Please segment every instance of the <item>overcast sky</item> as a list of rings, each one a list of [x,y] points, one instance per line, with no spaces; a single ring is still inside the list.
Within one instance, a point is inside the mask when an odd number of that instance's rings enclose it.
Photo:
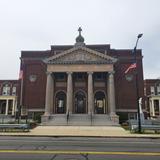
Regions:
[[[0,0],[0,79],[18,79],[20,62],[19,58],[22,50],[49,50],[51,45],[74,44],[76,36],[78,35],[77,30],[80,25],[83,30],[82,34],[85,39],[85,44],[110,44],[111,48],[120,49],[132,49],[135,45],[136,38],[138,33],[144,33],[143,37],[139,41],[138,48],[142,49],[144,58],[143,57],[144,78],[156,78],[160,77],[160,4],[160,0]]]

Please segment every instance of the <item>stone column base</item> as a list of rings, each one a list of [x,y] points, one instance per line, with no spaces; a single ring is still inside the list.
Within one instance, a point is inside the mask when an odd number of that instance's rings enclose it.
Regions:
[[[50,115],[42,115],[41,118],[41,123],[46,122],[50,121],[49,120]]]
[[[115,122],[113,123],[118,123],[119,125],[119,116],[115,114],[110,114],[110,117],[111,121]]]

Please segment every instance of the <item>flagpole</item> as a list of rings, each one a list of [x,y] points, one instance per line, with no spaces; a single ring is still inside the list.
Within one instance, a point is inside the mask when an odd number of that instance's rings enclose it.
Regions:
[[[138,73],[137,66],[135,69],[135,81],[136,95],[136,100],[137,110],[138,114],[137,112],[138,116],[138,132],[141,133],[141,122],[140,115],[139,100],[139,93],[138,78]],[[138,67],[137,62],[137,55],[136,54],[137,50],[137,46],[139,38],[141,38],[143,34],[139,34],[137,37],[136,46],[135,44],[133,55],[134,53],[134,60],[136,64],[136,67],[137,65]]]
[[[23,73],[24,75],[23,70],[23,66],[22,68],[23,64],[23,61],[20,57],[21,62],[20,66],[21,64],[20,71],[20,78],[19,76],[20,80],[20,104],[18,110],[18,114],[19,112],[18,117],[18,124],[21,116],[22,103],[23,99],[23,75],[24,77]]]

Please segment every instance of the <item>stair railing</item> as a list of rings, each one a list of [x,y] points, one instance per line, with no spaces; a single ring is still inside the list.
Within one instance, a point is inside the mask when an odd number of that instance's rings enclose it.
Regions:
[[[91,111],[90,119],[91,117],[91,125],[92,127],[93,116]]]
[[[69,117],[69,109],[67,112],[67,123],[68,125]]]

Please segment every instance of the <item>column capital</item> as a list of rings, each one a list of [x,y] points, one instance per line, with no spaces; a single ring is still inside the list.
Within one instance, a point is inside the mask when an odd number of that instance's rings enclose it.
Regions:
[[[109,73],[108,71],[109,75],[114,75],[115,73],[115,71],[109,71]]]
[[[46,72],[47,75],[50,75],[54,72],[49,71]]]
[[[65,72],[69,75],[72,75],[73,72],[67,71],[69,72]]]
[[[87,72],[88,75],[91,75],[95,72],[92,71]]]

